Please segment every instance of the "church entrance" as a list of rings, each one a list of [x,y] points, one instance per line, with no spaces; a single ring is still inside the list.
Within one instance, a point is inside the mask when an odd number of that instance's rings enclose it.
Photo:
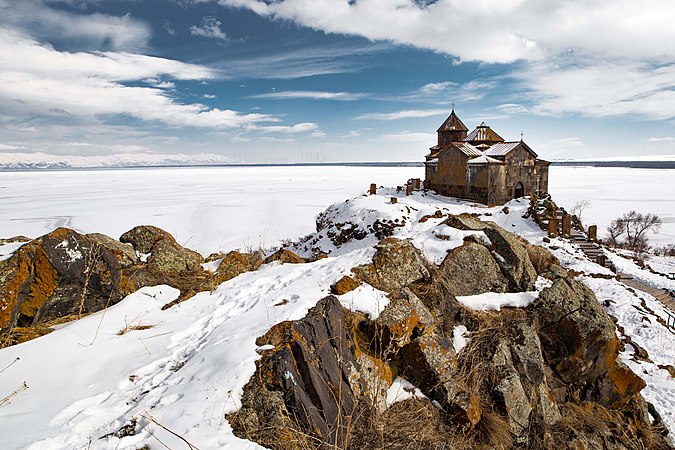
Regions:
[[[524,187],[522,183],[520,182],[518,183],[517,183],[514,189],[514,198],[519,198],[524,196]]]

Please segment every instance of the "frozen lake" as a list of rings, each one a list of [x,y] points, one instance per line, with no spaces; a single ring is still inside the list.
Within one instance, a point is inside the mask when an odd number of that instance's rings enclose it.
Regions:
[[[423,178],[423,167],[397,167],[287,166],[283,167],[231,167],[108,169],[99,170],[0,172],[0,238],[21,234],[36,238],[62,225],[84,232],[101,232],[116,238],[138,224],[151,224],[172,232],[179,242],[206,254],[219,250],[275,245],[285,239],[298,237],[313,231],[316,215],[333,203],[365,193],[371,182],[386,186],[402,185],[409,177]],[[556,203],[569,208],[578,200],[589,199],[592,205],[583,213],[584,223],[598,223],[600,236],[609,221],[632,209],[659,214],[664,219],[664,226],[659,234],[651,237],[653,243],[675,242],[675,170],[552,166],[550,176],[550,190]]]

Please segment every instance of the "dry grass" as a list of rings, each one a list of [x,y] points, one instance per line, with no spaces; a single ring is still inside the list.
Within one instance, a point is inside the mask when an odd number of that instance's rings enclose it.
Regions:
[[[650,426],[644,426],[624,415],[622,411],[612,410],[597,404],[584,402],[576,404],[571,402],[561,406],[562,419],[552,427],[551,432],[555,445],[561,448],[573,442],[589,439],[605,448],[614,448],[620,444],[626,448],[633,450],[665,450],[672,449],[663,436],[659,434],[657,430]]]
[[[116,334],[121,336],[131,331],[140,331],[150,329],[154,327],[154,325],[146,324],[141,324],[131,325],[127,324],[124,328],[120,329]]]

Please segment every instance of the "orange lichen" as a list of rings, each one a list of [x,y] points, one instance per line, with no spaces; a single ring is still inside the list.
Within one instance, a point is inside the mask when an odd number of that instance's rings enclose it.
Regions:
[[[26,283],[30,280],[32,273],[31,253],[34,251],[34,247],[29,244],[20,248],[11,259],[10,264],[16,264],[15,271],[6,282],[4,288],[0,293],[0,329],[9,328],[14,325],[10,321],[15,307],[19,300],[19,294]]]
[[[25,299],[20,306],[20,313],[24,316],[33,318],[44,304],[51,296],[58,286],[59,275],[52,265],[43,249],[39,246],[34,256],[33,263],[34,277],[30,285],[29,292]]]

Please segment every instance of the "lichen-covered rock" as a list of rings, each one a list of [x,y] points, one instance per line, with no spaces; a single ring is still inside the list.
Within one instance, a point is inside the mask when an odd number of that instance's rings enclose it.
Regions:
[[[618,340],[615,334],[615,326],[601,307],[592,291],[582,283],[576,280],[559,278],[553,282],[552,286],[543,290],[535,301],[528,307],[538,322],[538,333],[546,361],[566,383],[592,383],[613,365],[618,355]]]
[[[455,296],[475,295],[487,292],[505,292],[508,286],[508,282],[504,276],[499,266],[488,249],[483,245],[473,242],[465,242],[462,246],[455,248],[449,252],[439,267],[439,271],[446,281],[451,293]]]
[[[498,255],[497,260],[504,274],[509,281],[511,290],[516,291],[525,291],[532,290],[537,277],[537,273],[531,262],[527,251],[528,243],[521,237],[496,226],[493,226],[482,229],[490,240],[492,244],[494,252]]]
[[[254,253],[242,253],[235,251],[231,251],[224,256],[220,264],[213,275],[214,280],[214,284],[218,285],[235,277],[243,273],[256,270],[259,268],[263,261],[261,255]]]
[[[268,264],[275,261],[278,261],[282,264],[290,263],[291,264],[300,264],[308,262],[303,258],[299,256],[291,251],[287,249],[280,249],[264,259],[264,263]]]
[[[527,252],[530,260],[537,274],[541,275],[549,271],[554,266],[559,264],[559,260],[546,249],[544,247],[532,245],[527,245]]]
[[[623,363],[617,360],[602,377],[599,378],[592,390],[588,393],[588,397],[604,406],[618,410],[622,409],[628,402],[637,398],[640,392],[647,384]]]
[[[490,226],[487,222],[483,222],[476,217],[466,213],[464,213],[457,215],[449,215],[448,219],[444,223],[449,226],[457,229],[464,230],[479,231],[485,228]]]
[[[373,263],[352,268],[355,278],[367,283],[378,289],[389,292],[398,290],[416,281],[430,277],[424,261],[417,250],[408,240],[401,240],[394,238],[385,238],[376,245],[376,252],[373,258]]]
[[[119,288],[121,265],[117,256],[97,239],[92,239],[66,228],[60,228],[19,248],[12,257],[0,264],[0,328],[4,330],[18,325],[23,327],[74,314],[86,314],[116,303],[122,298]]]
[[[507,334],[508,338],[499,339],[492,361],[494,369],[501,376],[495,389],[500,401],[505,407],[510,428],[517,442],[524,442],[530,432],[530,424],[534,421],[550,426],[558,422],[561,418],[557,405],[550,390],[546,373],[547,367],[543,357],[538,337],[532,324],[528,319],[513,320]]]
[[[376,333],[380,334],[378,345],[385,348],[391,344],[398,348],[401,348],[409,343],[413,335],[422,335],[426,327],[431,325],[435,322],[434,318],[424,305],[413,293],[406,289],[390,295],[390,301],[380,314],[374,324],[376,329]]]
[[[360,282],[349,276],[344,276],[331,286],[331,293],[335,295],[342,295],[352,291],[360,286],[361,284]]]
[[[18,236],[14,236],[9,238],[0,238],[0,245],[2,245],[14,243],[24,243],[29,242],[32,240],[31,239],[25,236],[19,235]]]
[[[157,241],[152,248],[151,253],[147,260],[148,267],[151,271],[162,274],[184,274],[201,270],[201,265],[204,261],[202,256],[198,253],[192,250],[183,247],[176,243],[173,238],[169,239],[164,238]]]
[[[106,248],[113,253],[122,267],[127,267],[140,263],[139,259],[135,252],[133,247],[129,244],[122,243],[106,235],[98,233],[91,233],[84,236],[92,242]]]
[[[149,225],[140,225],[142,226],[137,226],[121,235],[119,242],[131,244],[136,251],[141,254],[147,254],[151,253],[153,246],[159,241],[165,239],[171,241],[175,241],[172,235],[165,231],[157,227]]]
[[[257,341],[257,345],[274,345],[273,349],[265,351],[262,357],[256,364],[256,373],[245,387],[241,409],[228,417],[236,435],[245,437],[252,432],[260,436],[262,431],[268,434],[265,444],[277,448],[301,448],[301,445],[284,445],[299,427],[320,441],[334,443],[340,448],[345,448],[350,420],[356,412],[365,384],[359,375],[360,367],[357,361],[353,335],[344,311],[336,297],[330,296],[323,299],[301,320],[279,324]]]

